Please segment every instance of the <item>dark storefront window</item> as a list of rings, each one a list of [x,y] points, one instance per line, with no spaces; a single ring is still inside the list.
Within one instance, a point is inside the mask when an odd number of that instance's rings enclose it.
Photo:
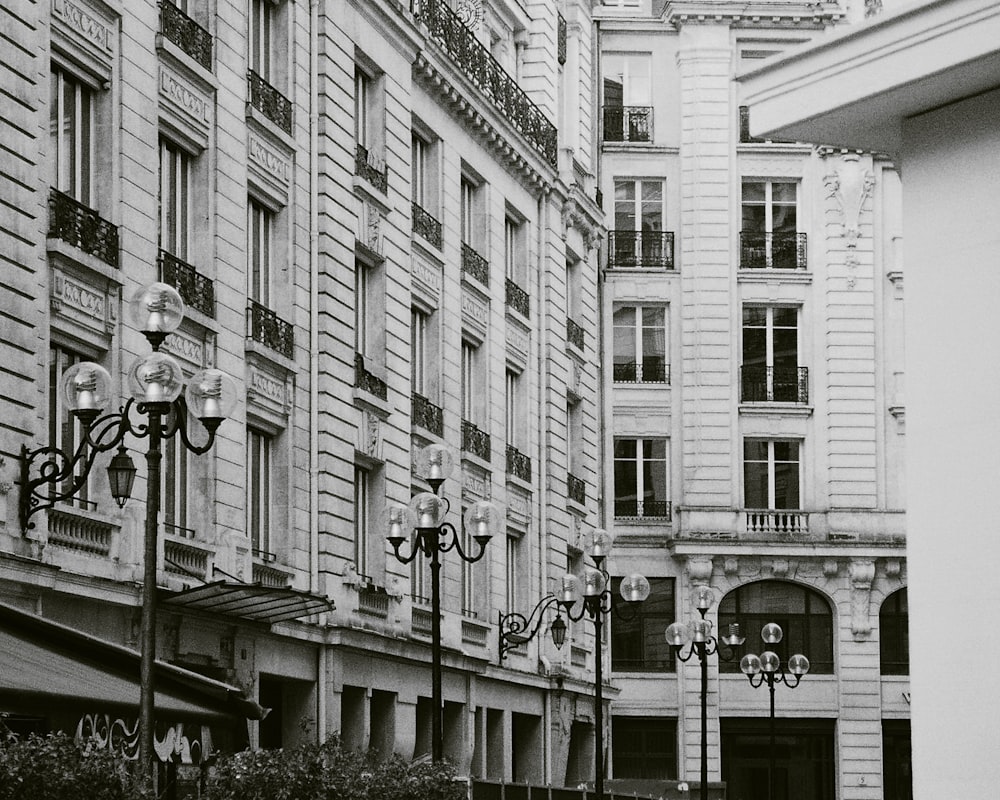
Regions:
[[[677,776],[677,739],[675,719],[659,717],[654,718],[614,716],[612,720],[613,754],[613,774],[616,779],[634,779],[675,780]]]
[[[612,613],[611,636],[612,670],[632,672],[666,672],[675,670],[675,661],[663,633],[675,618],[674,578],[651,578],[650,583],[651,591],[646,601],[639,605],[633,616],[633,609],[621,609],[619,614]],[[621,578],[612,578],[612,596],[618,598]]]
[[[913,800],[912,787],[911,742],[910,721],[906,719],[883,720],[882,726],[883,744],[883,770],[884,800]]]
[[[887,597],[882,604],[879,615],[880,659],[881,675],[909,675],[907,590],[904,588],[897,591]]]

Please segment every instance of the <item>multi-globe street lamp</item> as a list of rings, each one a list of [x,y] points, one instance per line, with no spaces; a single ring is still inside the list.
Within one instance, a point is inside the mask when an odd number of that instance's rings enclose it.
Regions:
[[[700,663],[701,684],[700,689],[701,728],[700,751],[700,800],[708,800],[707,707],[708,656],[718,653],[720,660],[732,660],[736,651],[746,640],[740,635],[738,623],[730,624],[728,633],[719,640],[712,633],[712,623],[705,618],[714,601],[714,594],[708,586],[697,586],[692,593],[692,600],[699,613],[700,617],[687,623],[675,622],[668,626],[665,633],[666,639],[675,657],[683,663],[696,656]]]
[[[72,454],[53,446],[21,450],[20,524],[25,531],[34,526],[30,516],[76,496],[85,485],[98,455],[119,448],[108,468],[110,491],[120,508],[128,501],[137,470],[124,444],[126,436],[148,440],[144,562],[141,621],[139,729],[139,773],[148,781],[152,775],[155,678],[157,545],[161,484],[162,441],[176,436],[187,450],[202,455],[212,448],[219,425],[235,408],[238,390],[232,378],[216,368],[198,370],[185,384],[182,368],[174,358],[158,350],[167,336],[181,324],[185,306],[175,288],[161,282],[139,289],[129,304],[131,318],[150,344],[153,352],[134,361],[127,376],[131,396],[117,412],[104,413],[111,396],[112,378],[106,369],[95,362],[79,362],[66,370],[58,387],[65,406],[82,427],[82,438]],[[208,436],[203,444],[195,444],[189,436],[188,413],[200,420]]]
[[[566,624],[562,618],[563,614],[576,623],[586,617],[594,624],[595,658],[595,794],[597,800],[604,800],[603,669],[603,620],[615,610],[622,617],[621,606],[614,605],[610,584],[610,576],[605,567],[606,559],[614,542],[611,535],[603,529],[594,529],[587,552],[595,566],[584,569],[582,593],[577,575],[567,574],[562,577],[560,593],[545,596],[527,616],[514,612],[500,616],[500,656],[502,660],[508,650],[531,639],[540,630],[545,610],[555,604],[558,614],[549,627],[554,643],[559,648],[565,640]],[[620,593],[628,608],[634,609],[650,595],[650,583],[643,575],[634,572],[621,580]],[[578,612],[572,609],[582,600]]]
[[[432,613],[431,628],[432,673],[432,760],[436,763],[443,759],[443,721],[440,572],[442,555],[452,550],[465,562],[474,563],[482,559],[491,538],[502,531],[505,525],[504,511],[491,502],[482,500],[472,504],[464,515],[464,534],[476,542],[477,552],[468,552],[463,548],[462,539],[452,523],[443,520],[449,509],[448,500],[440,496],[440,488],[453,469],[454,459],[447,447],[431,443],[417,454],[416,473],[426,480],[433,492],[420,492],[412,498],[409,505],[393,504],[387,506],[383,514],[386,536],[398,561],[406,565],[422,556],[430,561]],[[403,554],[401,547],[412,531],[410,554]]]
[[[741,658],[740,667],[754,688],[758,688],[766,683],[769,690],[769,744],[768,799],[773,800],[774,794],[775,748],[775,687],[777,683],[783,683],[792,690],[799,685],[801,678],[808,673],[810,666],[808,658],[801,654],[792,655],[787,661],[787,671],[779,656],[770,648],[758,655],[749,653]],[[773,646],[781,642],[784,634],[779,624],[771,622],[764,625],[761,631],[761,638],[766,645]]]

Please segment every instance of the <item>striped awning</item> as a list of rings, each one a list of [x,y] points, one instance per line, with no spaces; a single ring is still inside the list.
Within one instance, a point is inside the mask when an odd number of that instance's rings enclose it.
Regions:
[[[328,598],[298,590],[221,580],[176,592],[162,592],[160,602],[165,605],[215,614],[222,614],[268,624],[297,619],[333,610],[333,603]]]

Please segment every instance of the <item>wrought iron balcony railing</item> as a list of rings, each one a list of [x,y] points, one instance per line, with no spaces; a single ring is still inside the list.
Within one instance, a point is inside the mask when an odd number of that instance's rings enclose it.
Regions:
[[[800,510],[764,509],[762,510],[746,510],[746,528],[748,533],[772,533],[801,534],[808,533],[808,513]]]
[[[506,306],[515,310],[523,316],[528,317],[530,313],[530,303],[529,296],[526,291],[513,281],[507,277],[505,284],[505,294]]]
[[[609,268],[637,268],[674,269],[674,232],[615,230],[608,233]]]
[[[387,176],[387,166],[383,160],[376,157],[364,146],[358,143],[356,150],[355,173],[366,180],[383,193],[387,192],[388,183]]]
[[[248,73],[248,99],[250,104],[286,133],[292,135],[292,108],[291,101],[252,69]]]
[[[442,223],[415,202],[412,205],[412,226],[413,232],[419,234],[432,245],[439,249],[442,247]]]
[[[161,0],[160,5],[160,27],[162,35],[207,70],[211,71],[212,67],[213,39],[210,33],[169,0]]]
[[[280,318],[271,310],[251,299],[248,304],[248,335],[252,340],[268,347],[287,358],[292,358],[294,354],[294,333],[293,326]]]
[[[747,403],[770,402],[805,404],[809,403],[808,378],[808,367],[750,366],[743,365],[741,369],[741,402]]]
[[[604,106],[603,111],[603,141],[608,142],[638,142],[647,143],[653,141],[653,108],[649,106]]]
[[[584,480],[568,472],[567,477],[567,494],[569,499],[578,504],[585,505],[586,501],[586,485]]]
[[[119,232],[117,226],[101,218],[98,213],[67,194],[52,187],[49,196],[49,219],[48,236],[62,240],[101,260],[114,268],[119,268]]]
[[[584,329],[572,319],[567,318],[566,323],[567,331],[566,329],[567,340],[579,350],[583,351],[585,347],[585,336]]]
[[[411,0],[411,10],[415,18],[425,25],[431,37],[504,116],[553,167],[557,166],[558,158],[556,128],[530,99],[486,48],[476,38],[444,0]]]
[[[630,361],[626,362],[614,362],[613,367],[613,379],[615,383],[670,383],[670,367],[660,358],[648,358],[641,362]]]
[[[489,265],[488,261],[468,244],[463,242],[462,247],[462,272],[471,276],[485,287],[489,287]]]
[[[527,482],[531,481],[532,470],[530,457],[520,452],[515,446],[508,444],[506,448],[506,473]]]
[[[412,424],[420,427],[439,437],[443,437],[444,433],[443,418],[443,409],[418,393],[413,393],[411,398],[412,404]]]
[[[565,65],[567,58],[567,24],[566,20],[561,14],[557,14],[557,60],[560,65]]]
[[[360,353],[355,353],[355,387],[372,395],[382,400],[387,400],[387,384],[381,379],[368,370],[365,365],[364,356]]]
[[[215,298],[213,281],[199,273],[196,268],[164,250],[159,251],[159,277],[161,281],[177,289],[186,306],[193,308],[206,316],[215,318]]]
[[[672,516],[672,505],[671,501],[623,499],[614,499],[614,514],[616,519],[654,519],[670,521]]]
[[[473,422],[462,419],[462,450],[472,454],[486,461],[491,460],[491,440],[489,434],[479,429]]]
[[[792,232],[774,232],[770,233],[741,231],[740,236],[740,269],[807,269],[807,234]]]

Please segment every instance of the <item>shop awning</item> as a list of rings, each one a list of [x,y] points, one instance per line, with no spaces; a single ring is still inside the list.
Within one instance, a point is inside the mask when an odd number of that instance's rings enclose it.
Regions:
[[[90,708],[138,709],[140,652],[0,603],[0,704],[7,708],[28,709],[58,704]],[[260,705],[246,698],[240,689],[162,661],[156,661],[154,669],[155,707],[157,715],[206,720],[261,719],[266,712]]]
[[[272,587],[221,580],[174,593],[165,591],[161,592],[161,604],[216,614],[223,614],[269,624],[306,617],[317,613],[333,611],[333,604],[327,598],[294,589]]]

